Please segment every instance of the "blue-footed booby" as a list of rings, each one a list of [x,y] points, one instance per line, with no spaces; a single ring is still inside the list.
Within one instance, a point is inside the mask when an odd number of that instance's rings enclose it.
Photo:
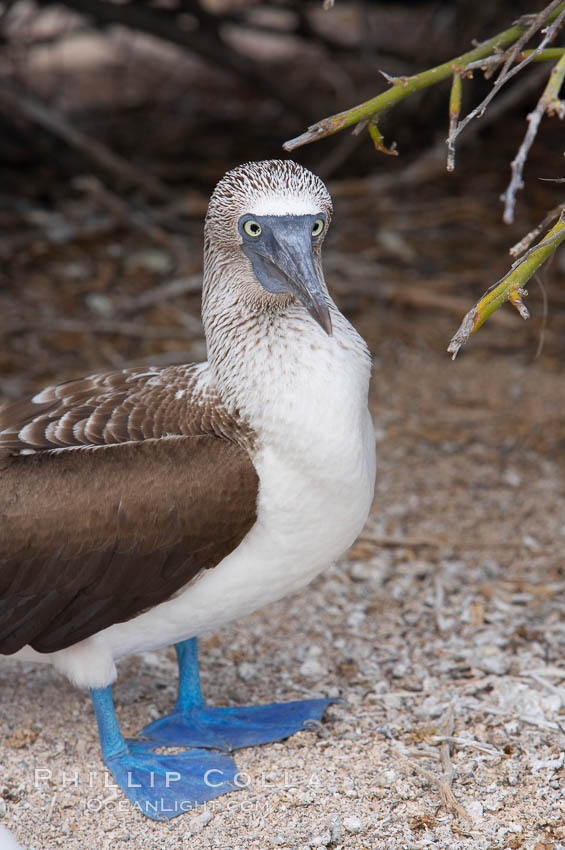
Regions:
[[[206,707],[200,692],[196,637],[302,588],[350,547],[366,520],[375,487],[375,442],[367,401],[371,362],[365,343],[332,301],[323,278],[321,250],[332,212],[331,198],[320,178],[291,161],[245,163],[224,175],[212,194],[205,223],[202,313],[209,359],[197,365],[105,372],[45,389],[30,399],[13,403],[0,414],[0,654],[50,663],[77,685],[91,689],[104,761],[132,803],[151,818],[169,818],[193,805],[237,788],[231,749],[285,738],[322,714],[330,700],[310,700],[276,705],[221,708]],[[148,725],[135,740],[122,738],[110,694],[118,658],[175,644],[179,663],[179,697],[171,714]],[[189,748],[176,755],[155,752],[166,745]]]

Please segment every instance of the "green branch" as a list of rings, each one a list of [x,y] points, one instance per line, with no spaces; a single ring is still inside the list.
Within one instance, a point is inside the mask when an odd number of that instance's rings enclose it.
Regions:
[[[524,319],[529,318],[529,313],[522,299],[527,293],[524,287],[528,281],[565,240],[565,226],[564,211],[562,211],[559,220],[539,244],[532,248],[520,259],[514,263],[506,276],[487,291],[476,305],[467,313],[447,349],[454,359],[461,348],[472,334],[476,332],[491,314],[507,301],[513,304]]]
[[[565,53],[565,48],[549,48],[542,51],[532,59],[533,62],[548,61],[558,61]],[[536,51],[528,49],[521,52],[517,58],[519,61],[533,54]]]
[[[309,127],[305,133],[284,143],[283,149],[291,151],[303,145],[319,140],[360,122],[370,120],[370,126],[375,125],[378,115],[415,92],[435,84],[455,74],[460,73],[471,63],[493,55],[517,41],[527,31],[527,27],[516,24],[473,49],[457,57],[435,67],[411,76],[392,78],[388,78],[391,83],[391,88],[369,100],[343,112],[328,117]],[[558,17],[565,9],[565,0],[545,19],[547,23]]]

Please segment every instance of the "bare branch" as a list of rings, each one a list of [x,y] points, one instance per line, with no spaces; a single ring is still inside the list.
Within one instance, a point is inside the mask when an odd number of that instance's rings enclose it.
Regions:
[[[532,62],[540,54],[555,35],[565,17],[565,8],[562,8],[553,23],[548,29],[541,43],[517,65],[509,69],[509,67],[523,47],[525,34],[517,41],[516,48],[511,51],[499,75],[495,81],[492,88],[480,104],[471,111],[457,126],[449,135],[447,141],[449,149],[453,148],[456,139],[469,123],[476,118],[483,115],[487,107],[498,92],[507,82],[528,64]],[[528,38],[539,28],[555,8],[562,5],[554,1],[536,17],[534,24],[527,30]]]
[[[552,209],[539,224],[517,243],[508,250],[512,257],[519,257],[523,252],[527,250],[534,240],[538,237],[540,233],[562,214],[565,209],[565,204],[560,204]]]
[[[512,175],[510,183],[502,198],[505,204],[503,218],[506,223],[511,223],[514,219],[515,198],[516,194],[524,185],[522,177],[524,166],[530,149],[536,136],[541,121],[545,113],[555,113],[561,118],[565,117],[565,104],[559,99],[558,95],[565,76],[565,53],[552,69],[549,80],[534,110],[527,116],[528,128],[518,152],[511,165]],[[565,19],[565,11],[560,17]]]
[[[174,326],[148,325],[134,322],[110,320],[86,321],[64,318],[53,320],[47,323],[25,323],[0,326],[0,333],[7,335],[31,332],[35,334],[52,333],[109,334],[111,335],[137,337],[146,339],[163,340],[187,339],[193,337],[199,338],[203,332],[200,322],[194,318],[194,325],[189,329],[185,326]]]
[[[529,39],[546,21],[553,21],[540,45],[526,55],[520,64],[520,68],[541,56],[545,47],[555,35],[565,13],[565,0],[554,0],[526,26],[520,22],[467,52],[444,63],[412,76],[387,78],[391,85],[389,89],[373,98],[350,109],[325,118],[309,127],[303,134],[284,143],[283,148],[288,151],[324,138],[369,118],[369,126],[375,123],[381,113],[409,95],[452,76],[456,72],[462,73],[468,66],[495,54],[497,64],[504,60],[504,76],[499,75],[489,96],[459,124],[450,136],[451,146],[462,130],[473,118],[481,114],[503,84],[516,73],[515,69],[505,70],[508,59],[512,56],[511,62],[515,61],[525,42],[523,38],[527,32]],[[503,48],[516,43],[517,51],[511,50],[509,54],[500,53]]]
[[[502,32],[470,51],[442,64],[412,76],[391,78],[384,74],[392,86],[388,90],[365,102],[343,112],[328,117],[311,126],[301,135],[284,143],[283,148],[288,151],[328,136],[368,118],[375,122],[379,114],[414,92],[430,86],[453,75],[454,71],[462,70],[468,63],[489,55],[495,50],[512,43],[523,33],[523,27],[515,26]]]

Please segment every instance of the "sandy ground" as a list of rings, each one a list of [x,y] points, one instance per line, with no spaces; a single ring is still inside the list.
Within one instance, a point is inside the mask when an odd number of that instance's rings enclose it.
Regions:
[[[201,641],[203,687],[211,704],[251,703],[319,696],[343,696],[345,703],[329,708],[324,726],[281,743],[239,751],[236,759],[247,787],[164,824],[147,821],[113,790],[106,788],[90,700],[50,670],[4,661],[0,664],[0,718],[7,735],[1,752],[0,815],[28,850],[74,849],[235,848],[448,848],[554,850],[565,847],[565,734],[564,589],[565,499],[563,455],[565,390],[558,359],[551,352],[534,362],[529,346],[521,347],[519,319],[512,333],[489,330],[453,365],[442,350],[454,323],[421,318],[414,322],[411,345],[390,325],[387,334],[366,317],[361,327],[373,342],[382,334],[373,377],[372,404],[377,431],[379,471],[373,512],[364,534],[345,559],[316,580],[311,587]],[[176,684],[174,653],[162,651],[122,662],[115,695],[121,727],[129,734],[171,706]],[[498,352],[484,347],[496,337]]]

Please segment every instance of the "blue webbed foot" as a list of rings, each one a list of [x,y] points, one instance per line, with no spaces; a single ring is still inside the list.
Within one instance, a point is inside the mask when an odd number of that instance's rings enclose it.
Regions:
[[[191,810],[197,805],[229,792],[242,789],[234,780],[237,773],[235,762],[229,756],[204,749],[192,749],[182,753],[161,755],[154,751],[159,745],[153,742],[130,739],[124,740],[118,726],[112,701],[111,690],[107,688],[92,690],[91,694],[99,728],[103,759],[118,785],[137,809],[150,818],[157,820],[169,819]]]
[[[225,755],[204,750],[192,749],[176,755],[159,755],[142,743],[140,747],[135,740],[126,740],[126,751],[104,759],[116,782],[135,807],[144,814],[155,820],[167,820],[192,810],[198,805],[230,791],[241,790],[233,781],[238,770],[233,759]]]
[[[198,664],[196,639],[191,639],[176,645],[179,667],[179,686],[177,703],[172,713],[151,723],[138,734],[161,745],[210,748],[228,752],[234,749],[281,740],[320,721],[326,707],[336,699],[317,699],[259,706],[231,707],[206,707],[201,695]]]
[[[210,748],[228,752],[235,749],[267,743],[284,739],[319,722],[327,706],[337,701],[333,699],[314,699],[277,704],[237,707],[211,707],[203,705],[174,712],[153,722],[140,731],[139,735],[161,745]]]

